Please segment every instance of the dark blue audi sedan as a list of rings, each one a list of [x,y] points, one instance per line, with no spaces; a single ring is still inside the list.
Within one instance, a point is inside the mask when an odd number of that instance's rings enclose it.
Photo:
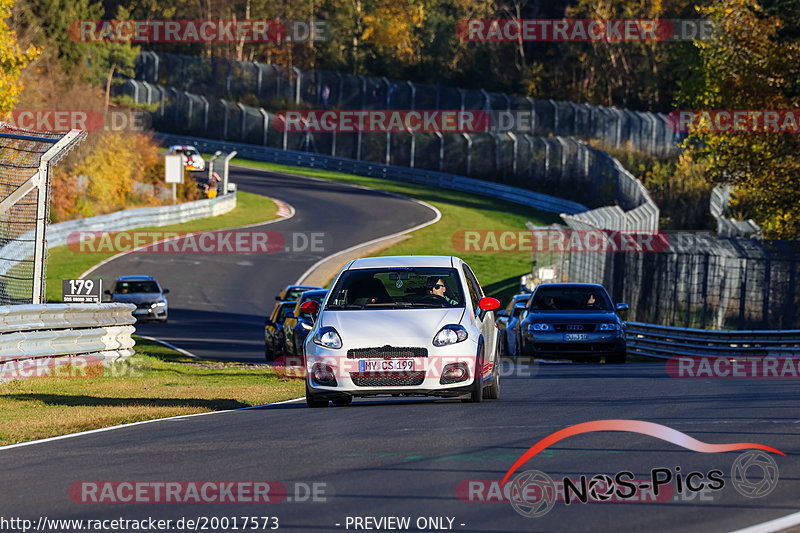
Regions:
[[[568,283],[550,283],[537,286],[530,299],[526,313],[520,325],[521,334],[521,355],[538,358],[566,358],[577,361],[599,362],[604,355],[606,363],[624,363],[626,359],[626,341],[624,324],[618,313],[628,310],[628,305],[623,303],[614,304],[603,286],[598,284]]]

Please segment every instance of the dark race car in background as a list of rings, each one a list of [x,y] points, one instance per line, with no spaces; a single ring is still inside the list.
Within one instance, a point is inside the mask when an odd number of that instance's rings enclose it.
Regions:
[[[283,325],[287,315],[291,313],[296,303],[293,301],[278,301],[275,305],[270,317],[265,320],[265,358],[267,362],[274,361],[276,357],[282,355],[284,343],[283,333]]]
[[[503,356],[517,358],[519,354],[519,349],[521,334],[519,326],[521,321],[527,313],[527,306],[532,293],[521,293],[513,296],[506,308],[498,312],[496,322],[500,338],[499,343],[500,352]]]

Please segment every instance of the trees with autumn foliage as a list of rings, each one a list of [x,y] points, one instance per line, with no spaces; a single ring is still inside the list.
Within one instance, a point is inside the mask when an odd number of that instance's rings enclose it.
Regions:
[[[715,40],[695,43],[699,49],[701,62],[696,71],[700,81],[697,87],[683,92],[683,103],[688,109],[779,110],[800,110],[800,33],[797,26],[800,13],[794,2],[794,11],[778,9],[783,2],[766,2],[763,6],[752,0],[724,0],[704,10],[704,15],[715,21],[718,29]],[[766,236],[780,238],[800,238],[800,133],[756,131],[728,132],[703,131],[692,134],[687,144],[691,150],[709,162],[705,177],[712,182],[735,184],[737,188],[737,209],[741,215],[754,218],[764,229]]]

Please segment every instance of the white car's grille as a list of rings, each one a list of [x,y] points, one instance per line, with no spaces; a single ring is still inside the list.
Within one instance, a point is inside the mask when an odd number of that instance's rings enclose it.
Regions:
[[[417,371],[415,372],[404,372],[388,373],[384,374],[372,372],[351,372],[350,376],[353,382],[356,386],[367,387],[385,387],[408,386],[417,386],[422,384],[425,378],[425,371]]]
[[[426,348],[416,347],[394,347],[386,345],[382,347],[365,348],[349,349],[347,353],[347,358],[351,359],[372,358],[400,358],[423,357],[427,357],[428,353]]]

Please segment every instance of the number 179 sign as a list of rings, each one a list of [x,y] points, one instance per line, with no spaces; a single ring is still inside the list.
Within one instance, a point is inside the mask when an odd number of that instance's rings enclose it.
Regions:
[[[102,292],[102,280],[82,279],[64,279],[62,282],[62,301],[65,303],[100,303]]]

